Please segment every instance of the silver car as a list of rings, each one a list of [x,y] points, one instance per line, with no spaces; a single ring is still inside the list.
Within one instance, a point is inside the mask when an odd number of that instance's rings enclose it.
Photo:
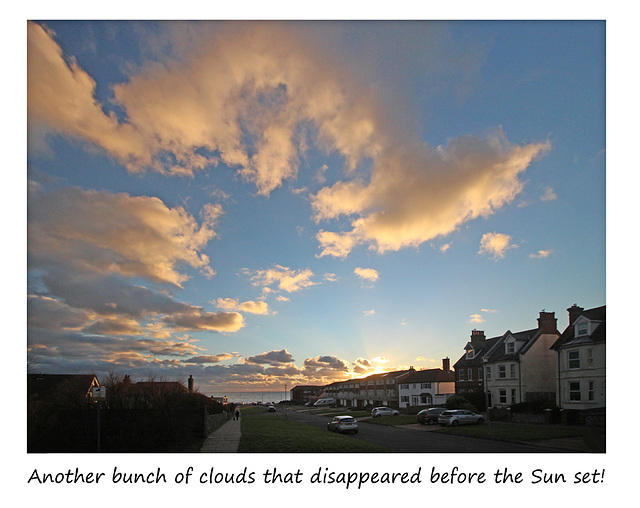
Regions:
[[[438,424],[445,426],[457,426],[463,424],[480,424],[484,423],[484,419],[482,415],[477,414],[469,410],[458,409],[456,410],[445,410],[438,418]]]
[[[345,433],[347,432],[358,433],[358,424],[356,420],[352,416],[346,415],[340,416],[335,416],[327,425],[328,430],[332,431]]]
[[[389,407],[374,407],[370,415],[374,418],[384,416],[398,416],[399,412],[396,410]]]

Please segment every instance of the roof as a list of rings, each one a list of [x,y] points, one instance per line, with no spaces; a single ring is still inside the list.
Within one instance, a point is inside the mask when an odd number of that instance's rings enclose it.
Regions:
[[[461,368],[482,365],[483,362],[482,357],[491,350],[491,348],[502,338],[502,336],[485,339],[480,343],[473,344],[476,353],[473,359],[466,359],[466,353],[454,364],[454,368]],[[467,343],[466,349],[470,343]]]
[[[539,328],[514,333],[509,330],[499,338],[488,353],[487,357],[489,362],[513,360],[517,360],[521,355],[527,352],[543,332]],[[512,335],[517,342],[526,342],[513,353],[506,353],[505,348],[500,346]]]
[[[606,305],[582,311],[576,319],[576,320],[583,316],[589,320],[595,322],[600,322],[588,337],[575,338],[575,320],[567,327],[557,340],[550,348],[556,350],[559,348],[580,343],[595,343],[606,342]]]
[[[90,393],[91,387],[100,385],[95,375],[91,374],[27,374],[27,393],[28,397],[35,397],[42,399],[57,395],[64,391],[75,396],[79,396],[83,397]]]
[[[401,378],[400,383],[411,383],[434,382],[455,382],[455,373],[451,371],[446,372],[441,369],[427,369],[410,372]]]

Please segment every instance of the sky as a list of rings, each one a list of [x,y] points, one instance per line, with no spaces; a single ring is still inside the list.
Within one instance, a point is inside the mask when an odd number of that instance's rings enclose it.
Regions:
[[[322,21],[240,22],[54,21],[27,23],[27,352],[29,372],[131,375],[132,379],[186,380],[192,374],[197,388],[209,396],[241,391],[285,391],[297,385],[323,384],[384,371],[441,367],[443,357],[455,364],[474,328],[491,337],[536,327],[539,311],[556,312],[560,332],[568,325],[566,309],[575,303],[587,309],[606,304],[605,23],[601,21]]]

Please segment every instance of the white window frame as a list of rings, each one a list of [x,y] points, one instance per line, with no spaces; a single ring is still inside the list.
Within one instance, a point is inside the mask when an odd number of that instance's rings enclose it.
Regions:
[[[571,381],[568,383],[569,393],[569,402],[581,402],[581,385],[580,381]]]
[[[577,349],[567,351],[568,369],[571,370],[576,370],[581,368],[580,355],[580,351],[581,350]],[[576,355],[573,358],[572,355]]]
[[[498,366],[498,378],[501,379],[506,379],[506,365],[502,364],[501,364],[499,365]]]

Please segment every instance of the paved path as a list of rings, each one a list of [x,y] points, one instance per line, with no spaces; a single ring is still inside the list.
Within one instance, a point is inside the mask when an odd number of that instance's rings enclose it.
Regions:
[[[200,451],[202,453],[237,453],[241,435],[241,420],[230,419],[219,428],[207,437]]]

